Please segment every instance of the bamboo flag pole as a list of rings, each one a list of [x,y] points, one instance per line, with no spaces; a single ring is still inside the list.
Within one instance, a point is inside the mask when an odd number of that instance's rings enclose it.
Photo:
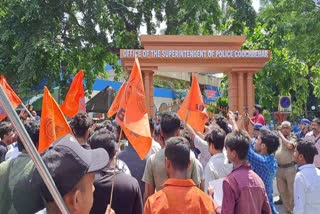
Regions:
[[[187,110],[186,116],[184,122],[183,136],[185,134],[187,127],[187,122],[189,118],[190,108],[191,98],[192,96],[190,95],[187,106],[188,107]],[[191,82],[189,91],[188,93],[190,92],[192,84],[192,82]],[[194,79],[192,78],[194,74],[192,73],[191,79]],[[187,93],[186,98],[188,95]]]
[[[39,173],[50,192],[60,210],[64,214],[69,214],[69,212],[50,174],[33,143],[25,128],[16,112],[12,106],[2,86],[0,84],[0,98],[2,105],[8,116],[19,136],[23,144],[34,163],[39,172]]]
[[[115,181],[115,177],[117,165],[117,158],[118,152],[116,152],[114,159],[114,170],[112,178],[112,185],[111,189],[110,202],[109,204],[111,208],[113,197],[114,187]],[[120,141],[122,137],[122,129],[121,127],[118,141],[119,146],[120,145]]]
[[[26,111],[32,119],[33,118],[34,118],[30,111],[28,109],[23,102],[22,104],[21,104]]]

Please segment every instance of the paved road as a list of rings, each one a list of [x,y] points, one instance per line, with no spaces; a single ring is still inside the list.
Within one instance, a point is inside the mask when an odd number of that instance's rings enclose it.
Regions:
[[[284,209],[283,205],[276,205],[276,208],[279,213],[280,214],[284,214]]]

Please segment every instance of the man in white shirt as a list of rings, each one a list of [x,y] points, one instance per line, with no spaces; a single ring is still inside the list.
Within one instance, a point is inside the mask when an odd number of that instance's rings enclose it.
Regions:
[[[308,133],[306,135],[304,140],[307,141],[313,142],[315,145],[318,151],[319,154],[320,152],[320,119],[318,118],[314,118],[312,121],[311,125],[312,131],[311,131]],[[320,155],[316,155],[314,159],[314,162],[315,166],[319,168],[320,166]]]
[[[186,126],[188,131],[189,131],[190,136],[191,140],[191,143],[193,143],[195,148],[199,149],[200,153],[199,157],[198,158],[203,167],[204,168],[208,162],[211,156],[208,150],[208,143],[199,136],[196,133],[193,129],[188,123]]]
[[[208,143],[208,149],[211,155],[212,155],[207,164],[205,167],[204,173],[205,179],[205,190],[207,191],[209,186],[209,182],[217,179],[222,178],[229,174],[232,170],[232,165],[228,163],[227,157],[225,156],[223,152],[225,136],[226,136],[225,132],[220,128],[218,126],[214,126],[210,132],[205,136],[205,139]]]
[[[294,153],[294,157],[295,161],[299,166],[299,172],[296,174],[294,184],[294,207],[293,214],[303,214],[305,213],[310,214],[320,214],[320,199],[319,195],[320,189],[320,170],[316,168],[314,164],[313,165],[314,158],[318,153],[317,149],[312,142],[302,142],[298,144],[298,145]]]

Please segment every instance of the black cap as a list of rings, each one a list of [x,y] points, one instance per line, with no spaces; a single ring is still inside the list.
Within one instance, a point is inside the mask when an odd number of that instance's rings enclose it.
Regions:
[[[44,162],[48,169],[61,195],[63,196],[73,189],[74,187],[80,180],[85,174],[90,173],[96,172],[102,170],[108,164],[109,160],[108,154],[105,150],[100,148],[98,149],[89,150],[82,148],[78,142],[73,135],[69,134],[57,140],[41,155]],[[39,174],[37,170],[35,170],[34,178],[34,182],[40,184],[41,194],[47,202],[54,201],[50,193]]]
[[[262,112],[263,109],[262,106],[261,106],[257,104],[254,106],[254,107],[260,111],[258,112]]]

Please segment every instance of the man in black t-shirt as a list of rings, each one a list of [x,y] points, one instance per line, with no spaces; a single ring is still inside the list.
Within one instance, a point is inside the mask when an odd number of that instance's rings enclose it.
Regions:
[[[95,214],[105,213],[106,208],[110,201],[112,182],[114,171],[114,167],[117,167],[116,171],[114,189],[113,195],[113,199],[111,207],[117,214],[143,214],[143,206],[142,197],[138,181],[134,178],[126,174],[115,165],[114,158],[116,154],[116,143],[114,137],[112,133],[105,129],[100,129],[92,135],[93,136],[89,139],[89,143],[92,149],[100,148],[104,148],[108,152],[110,159],[107,165],[103,170],[96,174],[94,184],[95,188],[94,195],[94,200],[92,208],[90,213]]]
[[[0,127],[0,136],[1,140],[0,141],[0,163],[4,161],[5,160],[5,156],[8,150],[7,146],[14,142],[15,138],[15,134],[12,126],[11,123],[7,122],[1,122]]]

